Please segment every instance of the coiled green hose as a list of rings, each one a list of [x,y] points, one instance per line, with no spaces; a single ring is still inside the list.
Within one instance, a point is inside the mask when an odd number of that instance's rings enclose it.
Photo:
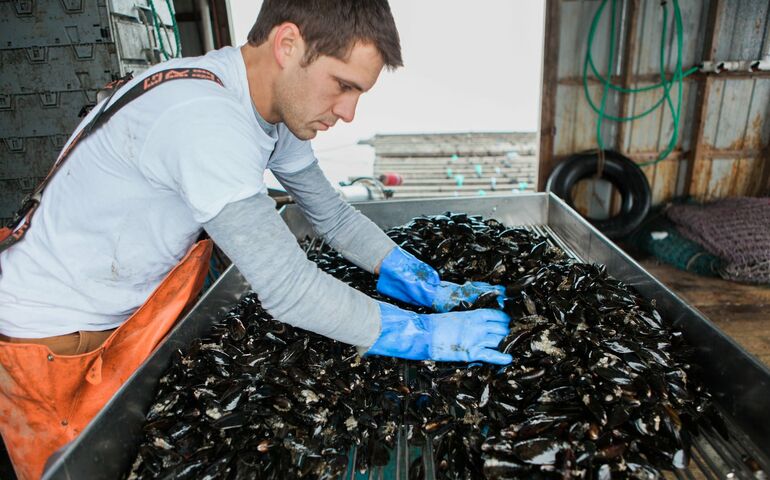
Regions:
[[[600,20],[608,0],[603,0],[594,16],[589,33],[583,72],[583,84],[585,97],[594,112],[598,114],[596,130],[596,137],[599,151],[606,149],[602,140],[601,130],[604,120],[609,120],[617,122],[630,122],[644,117],[654,111],[665,102],[671,113],[673,125],[672,135],[665,150],[659,154],[655,160],[638,164],[642,166],[653,165],[665,159],[675,147],[678,139],[682,97],[682,79],[696,72],[699,67],[693,67],[686,71],[682,71],[683,29],[681,11],[677,0],[673,0],[677,55],[675,71],[672,80],[667,80],[665,71],[666,47],[666,38],[668,18],[668,9],[665,1],[661,3],[663,10],[663,22],[661,32],[660,57],[660,83],[640,88],[626,88],[613,84],[610,80],[613,69],[615,49],[616,0],[612,0],[611,9],[610,34],[608,51],[608,70],[606,78],[599,73],[593,61],[592,52],[594,37]],[[632,116],[619,117],[605,113],[607,97],[609,90],[633,94],[658,89],[663,88],[663,95],[655,104],[643,112]],[[595,104],[591,97],[588,87],[588,70],[589,66],[594,76],[604,85],[599,107]],[[670,95],[673,83],[677,83],[677,102],[675,107]]]
[[[153,17],[153,23],[159,42],[160,51],[166,61],[167,59],[181,57],[181,43],[179,31],[175,16],[175,11],[171,0],[165,0],[171,17],[173,31],[174,33],[176,52],[169,52],[166,50],[161,32],[161,28],[162,23],[155,7],[154,0],[149,0],[149,3]]]

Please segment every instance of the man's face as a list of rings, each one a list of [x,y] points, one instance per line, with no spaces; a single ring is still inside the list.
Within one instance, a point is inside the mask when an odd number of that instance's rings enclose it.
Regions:
[[[294,135],[303,140],[313,139],[319,131],[330,129],[339,119],[349,123],[353,120],[358,100],[361,94],[369,90],[375,83],[384,65],[381,56],[373,45],[357,43],[352,49],[348,57],[344,60],[322,55],[305,67],[298,59],[304,55],[297,56],[283,71],[275,90],[275,104],[282,121]]]

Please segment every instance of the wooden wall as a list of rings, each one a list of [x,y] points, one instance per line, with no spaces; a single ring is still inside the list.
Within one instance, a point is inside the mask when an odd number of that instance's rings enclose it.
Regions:
[[[652,189],[654,205],[677,197],[690,195],[701,201],[730,196],[769,194],[770,187],[770,72],[744,73],[694,74],[684,79],[679,139],[673,152],[662,162],[644,168]],[[556,163],[573,153],[596,148],[596,115],[585,100],[582,76],[589,29],[601,0],[547,0],[539,149],[539,188],[543,189],[549,173]],[[680,0],[684,27],[682,63],[685,70],[704,61],[759,60],[766,51],[770,36],[770,0]],[[619,0],[612,82],[621,85],[637,88],[659,83],[660,30],[663,18],[660,2],[643,0]],[[628,123],[604,122],[602,139],[606,146],[620,151],[638,162],[653,160],[667,146],[673,126],[668,109],[659,108],[642,119]],[[610,93],[606,113],[618,116],[634,116],[655,104],[661,96],[661,89],[637,94]],[[601,74],[607,73],[610,8],[608,4],[597,30],[592,55]],[[580,186],[575,200],[584,212],[592,211],[592,216],[601,216],[601,204],[608,208],[611,194],[609,189],[596,189],[605,202],[591,202],[587,186]],[[589,73],[589,91],[596,104],[601,97],[603,85]],[[672,2],[668,2],[669,12],[667,42],[675,53]],[[675,66],[675,55],[666,60],[667,75],[671,76]],[[676,99],[676,86],[670,93]]]

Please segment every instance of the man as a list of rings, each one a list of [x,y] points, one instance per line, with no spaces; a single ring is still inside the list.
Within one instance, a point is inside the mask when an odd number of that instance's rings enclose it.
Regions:
[[[374,300],[317,269],[306,257],[279,216],[262,180],[268,167],[298,202],[319,235],[352,262],[379,275],[378,291],[393,298],[446,313],[463,300],[471,301],[483,292],[503,289],[479,283],[460,285],[440,281],[437,272],[396,246],[379,228],[341,200],[320,171],[308,141],[340,120],[352,122],[359,96],[372,88],[384,66],[392,69],[402,65],[398,35],[386,0],[266,0],[244,47],[216,50],[202,57],[174,60],[155,67],[120,89],[108,103],[97,106],[76,131],[62,158],[67,158],[48,185],[23,239],[0,254],[0,412],[3,416],[2,432],[20,478],[37,478],[49,453],[72,440],[160,341],[199,290],[210,253],[210,241],[194,243],[204,229],[243,273],[269,313],[279,320],[359,347],[362,352],[413,359],[509,363],[511,357],[495,350],[508,331],[508,316],[497,310],[420,315]],[[102,126],[78,136],[105,105],[111,116]],[[147,90],[114,112],[110,107],[139,85]],[[195,72],[195,78],[183,78],[183,72]]]

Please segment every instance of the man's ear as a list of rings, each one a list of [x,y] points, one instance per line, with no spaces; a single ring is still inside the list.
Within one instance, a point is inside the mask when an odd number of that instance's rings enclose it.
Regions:
[[[301,36],[299,29],[296,24],[289,22],[285,22],[275,27],[274,26],[273,51],[274,57],[281,68],[285,68],[288,64],[293,62],[298,63],[304,53],[304,42]]]

